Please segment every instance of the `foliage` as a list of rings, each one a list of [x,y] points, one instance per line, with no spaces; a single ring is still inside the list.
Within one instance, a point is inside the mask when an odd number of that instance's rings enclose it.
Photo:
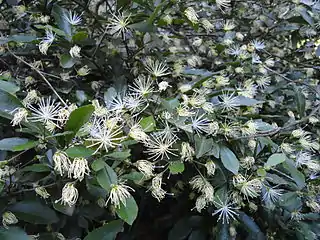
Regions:
[[[3,226],[0,230],[1,239],[120,239],[283,239],[303,239],[314,240],[319,238],[320,212],[319,177],[320,93],[319,74],[320,41],[318,37],[320,25],[320,2],[312,0],[281,0],[243,1],[229,0],[183,1],[176,0],[38,1],[30,0],[22,1],[0,0],[0,114],[1,120],[0,161],[0,202]]]

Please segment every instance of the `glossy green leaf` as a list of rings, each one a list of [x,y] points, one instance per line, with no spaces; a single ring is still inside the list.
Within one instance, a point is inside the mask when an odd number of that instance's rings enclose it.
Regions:
[[[45,224],[43,225],[55,223],[59,221],[59,219],[54,210],[53,210],[46,205],[43,204],[37,201],[20,201],[22,202],[18,202],[11,206],[9,206],[9,210],[14,213],[17,217],[17,218],[30,223],[37,224]]]
[[[76,61],[77,60],[73,58],[69,55],[71,54],[64,54],[62,55],[61,55],[60,59],[60,63],[61,67],[66,68],[71,68],[75,65]]]
[[[72,139],[83,125],[88,122],[94,110],[94,106],[92,105],[88,105],[84,106],[74,110],[70,115],[65,127],[65,131],[72,131],[75,133],[65,137],[66,141],[69,142],[72,140]]]
[[[110,191],[111,187],[111,184],[117,184],[118,181],[117,176],[113,169],[109,166],[106,164],[103,169],[99,170],[97,173],[97,181],[101,187],[103,187],[105,190]]]
[[[282,154],[278,153],[274,153],[276,154],[271,155],[268,159],[266,163],[263,165],[266,167],[272,167],[277,165],[285,161],[286,159],[286,155],[281,153]]]
[[[77,32],[77,33],[73,35],[72,40],[76,43],[80,43],[88,38],[88,36],[87,32],[83,31],[81,31]]]
[[[141,172],[137,172],[133,171],[133,172],[126,174],[122,175],[121,178],[124,179],[130,180],[135,182],[137,183],[141,183],[142,180],[143,182],[144,176]]]
[[[124,160],[130,157],[131,156],[130,149],[129,149],[127,150],[126,150],[122,152],[113,152],[106,155],[107,157],[118,160]]]
[[[174,162],[170,162],[169,165],[169,169],[171,174],[177,174],[182,173],[185,169],[184,163],[180,161],[172,161]]]
[[[49,167],[50,166],[48,166],[44,164],[38,163],[40,164],[33,164],[29,166],[27,166],[21,169],[21,171],[26,172],[26,171],[35,172],[49,172],[51,171]]]
[[[151,132],[155,130],[156,124],[155,120],[153,116],[149,116],[144,118],[140,121],[140,125],[145,132]]]
[[[123,231],[123,222],[120,220],[114,220],[116,221],[112,221],[105,224],[103,226],[96,229],[91,232],[87,233],[89,234],[83,239],[86,240],[115,240],[118,233]]]
[[[0,89],[0,116],[4,117],[8,119],[12,119],[12,114],[9,113],[13,111],[13,110],[19,107],[23,107],[23,106],[19,100],[16,97],[9,93],[5,91]]]
[[[82,157],[85,158],[91,156],[94,152],[94,150],[89,149],[84,146],[75,146],[70,148],[69,148],[65,151],[68,156],[72,158],[78,157]]]
[[[195,146],[196,158],[200,158],[201,157],[207,153],[212,149],[213,144],[213,140],[212,138],[208,138],[208,140],[206,137],[195,135],[194,139],[195,141]]]
[[[218,231],[219,231],[217,236],[217,240],[227,240],[231,239],[229,237],[229,224],[219,224],[218,227]]]
[[[24,231],[20,228],[16,227],[12,227],[8,228],[0,227],[0,239],[3,240],[30,240],[30,238],[25,231]]]
[[[121,204],[120,208],[116,208],[116,212],[119,217],[131,226],[137,217],[138,213],[138,207],[134,198],[131,195],[131,197],[126,199],[126,205]]]
[[[0,140],[0,150],[15,151],[20,151],[29,149],[36,146],[37,144],[37,142],[24,138],[12,137],[14,138],[7,138]]]
[[[102,169],[106,166],[106,164],[103,160],[99,159],[96,159],[96,161],[95,159],[91,165],[91,168],[95,171],[97,172],[98,171]]]
[[[234,174],[238,174],[239,166],[240,166],[239,161],[233,152],[227,147],[222,145],[221,147],[220,145],[220,157],[223,164],[225,168]]]
[[[176,111],[176,109],[180,104],[179,100],[175,98],[173,99],[161,99],[161,104],[167,111],[172,112]]]
[[[286,161],[281,165],[283,166],[285,170],[287,170],[295,182],[299,190],[303,189],[304,188],[306,184],[305,182],[305,178],[304,174],[300,172],[300,171],[296,169],[294,162],[290,159],[287,158]]]
[[[68,13],[68,11],[57,4],[54,4],[52,10],[52,14],[59,28],[64,31],[66,35],[65,38],[69,41],[71,41],[72,37],[72,28],[71,24],[67,21],[65,17]]]
[[[305,96],[302,92],[301,90],[296,90],[295,93],[295,99],[298,113],[299,113],[300,118],[305,116],[306,104],[306,100]]]
[[[0,80],[0,89],[11,94],[15,94],[16,92],[20,90],[19,86],[18,86],[15,84],[14,83],[2,80]]]
[[[65,205],[59,203],[55,203],[55,201],[53,204],[53,208],[57,211],[62,213],[68,216],[72,216],[73,214],[75,209],[75,205],[72,205],[71,207],[68,205],[67,204]]]

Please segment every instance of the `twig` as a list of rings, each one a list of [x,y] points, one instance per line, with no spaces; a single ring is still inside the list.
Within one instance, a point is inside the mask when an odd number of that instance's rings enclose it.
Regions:
[[[13,53],[9,48],[7,45],[7,49],[9,53],[17,59],[19,60],[31,68],[38,73],[41,77],[51,89],[54,93],[59,99],[67,108],[68,105],[66,103],[60,96],[56,91],[51,84],[46,78],[38,69],[27,62]]]

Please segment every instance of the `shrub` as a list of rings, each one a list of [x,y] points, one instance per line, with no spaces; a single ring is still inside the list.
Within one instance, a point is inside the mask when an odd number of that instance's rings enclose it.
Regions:
[[[291,1],[276,0],[250,1],[220,0],[213,1],[145,0],[89,1],[0,1],[1,18],[0,56],[0,105],[1,127],[0,153],[1,163],[0,202],[3,226],[0,231],[1,239],[41,239],[182,239],[319,239],[319,222],[320,202],[319,189],[319,115],[320,103],[319,70],[320,42],[318,35],[320,24],[320,2],[311,0]]]

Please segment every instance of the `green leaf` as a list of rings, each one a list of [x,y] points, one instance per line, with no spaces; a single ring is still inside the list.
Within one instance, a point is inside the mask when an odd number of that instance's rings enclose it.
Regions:
[[[200,158],[201,157],[212,149],[213,143],[213,139],[211,138],[208,139],[202,136],[195,135],[194,140],[195,138],[195,146],[196,158]]]
[[[131,197],[126,199],[126,203],[125,207],[121,202],[121,204],[120,208],[116,208],[117,215],[123,220],[131,226],[137,217],[138,213],[138,207],[134,198],[131,195]]]
[[[33,41],[37,39],[36,36],[29,35],[25,35],[21,34],[22,35],[12,35],[6,38],[1,38],[0,40],[0,44],[4,44],[10,42],[24,43],[28,43]]]
[[[234,174],[238,174],[239,166],[239,161],[233,152],[227,147],[222,145],[221,147],[220,145],[220,154],[221,160],[225,168]]]
[[[9,210],[14,213],[17,217],[17,218],[30,223],[37,224],[45,224],[43,225],[55,223],[59,221],[59,219],[54,210],[53,210],[46,205],[43,205],[42,203],[35,201],[21,201],[9,207]]]
[[[301,92],[303,91],[297,90],[295,92],[295,99],[298,113],[299,113],[300,118],[305,116],[306,100],[305,95]]]
[[[304,188],[306,184],[305,182],[305,178],[304,174],[297,170],[293,161],[292,160],[287,158],[286,161],[281,165],[283,166],[285,170],[287,170],[295,182],[299,190],[303,189]]]
[[[219,224],[218,226],[219,232],[217,236],[217,240],[229,240],[229,224]]]
[[[156,123],[153,116],[148,116],[150,117],[146,117],[142,119],[139,123],[142,128],[145,132],[151,132],[155,130],[156,124]]]
[[[25,138],[12,137],[14,138],[7,138],[0,140],[0,150],[15,151],[20,151],[29,149],[36,146],[39,143]]]
[[[184,163],[180,161],[172,161],[171,163],[170,161],[169,168],[171,174],[175,174],[182,173],[185,169]]]
[[[258,176],[265,177],[267,173],[265,169],[264,168],[261,168],[257,169],[257,174]]]
[[[91,116],[94,111],[94,106],[92,105],[87,105],[85,106],[84,106],[74,110],[70,115],[65,127],[65,131],[72,131],[75,133],[65,137],[66,141],[69,142],[72,140],[72,139],[83,125],[88,122]]]
[[[22,103],[14,96],[11,94],[5,91],[0,89],[0,116],[4,117],[8,119],[12,119],[12,115],[9,113],[11,112],[15,109],[19,107],[23,107]]]
[[[264,167],[268,168],[269,167],[275,166],[285,161],[286,159],[286,155],[281,153],[282,154],[278,153],[274,153],[276,154],[273,154],[269,157],[267,161],[264,165]]]
[[[123,222],[120,220],[114,220],[116,221],[112,221],[105,224],[101,227],[98,228],[89,233],[84,239],[85,240],[115,240],[118,233],[123,231]]]
[[[259,227],[255,222],[253,219],[243,212],[239,211],[238,214],[239,214],[238,217],[240,221],[244,224],[249,231],[257,235],[258,234],[262,234],[262,233]]]
[[[55,210],[60,212],[68,216],[72,216],[74,212],[75,208],[75,205],[73,205],[70,207],[69,205],[65,205],[58,203],[53,203],[53,207]]]
[[[302,205],[302,203],[301,199],[296,192],[287,192],[289,193],[284,193],[281,197],[280,201],[278,201],[278,204],[282,207],[283,207],[290,212],[300,209]]]
[[[126,174],[122,175],[121,178],[124,179],[130,180],[136,183],[141,183],[142,180],[143,182],[144,176],[141,172],[139,172],[133,171],[133,172]]]
[[[0,89],[11,94],[15,94],[16,92],[20,90],[20,88],[16,85],[14,83],[2,80],[0,80]]]
[[[298,9],[300,14],[306,22],[310,24],[312,27],[314,23],[313,19],[309,14],[306,8],[305,8],[301,6]]]
[[[30,240],[30,238],[25,231],[24,232],[21,228],[15,227],[11,227],[7,229],[8,228],[1,227],[0,230],[0,239],[3,240]]]
[[[77,33],[73,35],[72,40],[76,43],[80,43],[88,38],[88,36],[87,32],[83,31],[81,31],[77,32]]]
[[[177,108],[180,104],[179,100],[175,98],[174,99],[170,99],[166,100],[167,99],[161,99],[161,104],[167,111],[171,112],[175,112]]]
[[[0,192],[1,194],[5,186],[5,182],[2,180],[0,180]]]
[[[130,28],[136,30],[140,32],[145,32],[143,33],[150,32],[155,32],[156,29],[155,26],[146,21],[140,21],[142,22],[135,23],[128,26],[128,28]]]
[[[62,54],[60,58],[60,66],[64,68],[71,68],[75,65],[76,61],[76,59],[72,58],[70,54]]]
[[[66,40],[71,41],[72,31],[72,27],[70,23],[68,22],[64,16],[69,12],[65,9],[56,4],[54,4],[52,10],[52,14],[55,19],[56,23],[57,23],[58,27],[66,33],[66,37],[65,35]]]
[[[205,240],[207,239],[206,234],[204,231],[200,230],[193,230],[188,238],[188,240]]]
[[[91,168],[95,171],[97,172],[98,171],[102,169],[106,166],[106,164],[103,160],[99,159],[97,159],[91,164]]]
[[[105,190],[110,191],[111,187],[111,184],[117,184],[118,180],[116,173],[114,171],[109,165],[105,164],[104,168],[98,171],[97,176],[97,181],[101,187],[103,187]]]
[[[84,146],[76,146],[69,148],[65,151],[68,156],[72,158],[78,157],[82,157],[85,158],[90,156],[93,155],[94,151],[94,150],[89,149]]]
[[[122,152],[113,152],[106,155],[107,157],[118,160],[124,160],[130,157],[131,156],[130,149],[128,149]]]
[[[47,165],[39,163],[40,164],[35,164],[28,166],[25,167],[20,170],[24,172],[28,171],[33,172],[39,172],[37,173],[44,172],[49,172],[51,171],[49,167]]]

